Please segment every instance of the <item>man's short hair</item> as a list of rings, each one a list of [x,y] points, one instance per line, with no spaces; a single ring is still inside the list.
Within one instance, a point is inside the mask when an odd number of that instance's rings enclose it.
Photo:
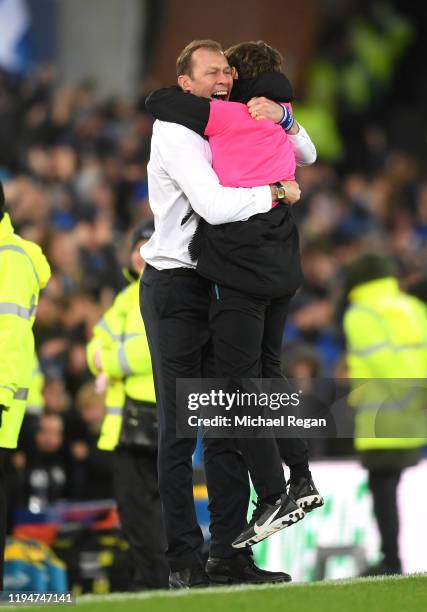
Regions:
[[[268,72],[281,72],[283,59],[280,52],[263,41],[248,41],[233,46],[226,50],[225,55],[231,67],[233,67],[237,70],[239,78],[247,79],[254,78],[263,73]]]
[[[223,50],[222,45],[216,41],[208,39],[202,40],[195,40],[190,43],[182,50],[177,59],[176,64],[176,68],[177,76],[184,75],[192,76],[192,57],[194,52],[201,48],[216,52],[224,53]]]

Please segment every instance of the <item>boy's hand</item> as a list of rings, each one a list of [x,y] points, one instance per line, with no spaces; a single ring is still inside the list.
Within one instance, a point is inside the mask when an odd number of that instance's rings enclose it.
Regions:
[[[280,123],[283,118],[283,109],[282,105],[263,97],[254,97],[247,104],[249,112],[254,119],[259,120],[270,120],[276,123]]]

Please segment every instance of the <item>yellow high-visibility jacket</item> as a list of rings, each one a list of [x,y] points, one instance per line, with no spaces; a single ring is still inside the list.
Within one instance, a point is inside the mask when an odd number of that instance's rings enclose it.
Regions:
[[[100,373],[96,367],[94,360],[95,354],[99,349],[103,371],[108,375],[109,381],[106,397],[106,413],[97,447],[103,450],[113,450],[117,444],[121,427],[121,413],[126,395],[137,400],[155,403],[155,395],[151,359],[144,325],[139,308],[139,281],[136,280],[118,294],[114,302],[94,328],[93,337],[87,347],[87,359],[90,370],[95,376]]]
[[[352,404],[357,408],[356,419],[355,444],[357,450],[418,448],[425,443],[423,404],[426,396],[427,354],[427,309],[421,301],[399,290],[396,279],[388,277],[358,285],[349,294],[350,306],[344,315],[344,328],[347,344],[347,361],[350,377],[360,379],[375,379],[355,388],[350,397]],[[380,431],[402,431],[402,437],[367,437],[367,431],[375,435],[378,430],[378,419],[382,419]]]
[[[34,357],[33,364],[31,381],[28,395],[26,412],[30,414],[37,415],[41,414],[43,412],[44,404],[43,390],[45,382],[44,374],[41,370],[38,358],[36,352],[34,352]]]
[[[15,234],[9,215],[5,213],[0,223],[0,404],[7,407],[2,416],[2,425],[0,429],[0,447],[9,448],[16,448],[19,433],[24,415],[32,373],[34,358],[34,339],[32,330],[40,291],[47,283],[50,277],[50,267],[39,246],[32,242],[23,239]]]

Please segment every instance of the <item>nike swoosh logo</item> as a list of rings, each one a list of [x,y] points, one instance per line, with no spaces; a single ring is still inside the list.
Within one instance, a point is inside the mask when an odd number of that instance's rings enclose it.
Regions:
[[[255,523],[254,526],[254,533],[259,534],[260,532],[265,530],[265,527],[267,527],[271,524],[275,517],[277,515],[281,508],[280,504],[276,511],[268,518],[266,522],[259,526]]]

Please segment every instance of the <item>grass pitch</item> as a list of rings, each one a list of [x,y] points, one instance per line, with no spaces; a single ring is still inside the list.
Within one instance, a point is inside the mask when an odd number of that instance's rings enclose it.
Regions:
[[[137,594],[86,595],[77,598],[77,612],[228,612],[229,610],[243,612],[395,612],[427,612],[427,573],[418,575],[372,578],[336,581],[265,586],[246,586],[224,587],[195,590],[146,592]]]

